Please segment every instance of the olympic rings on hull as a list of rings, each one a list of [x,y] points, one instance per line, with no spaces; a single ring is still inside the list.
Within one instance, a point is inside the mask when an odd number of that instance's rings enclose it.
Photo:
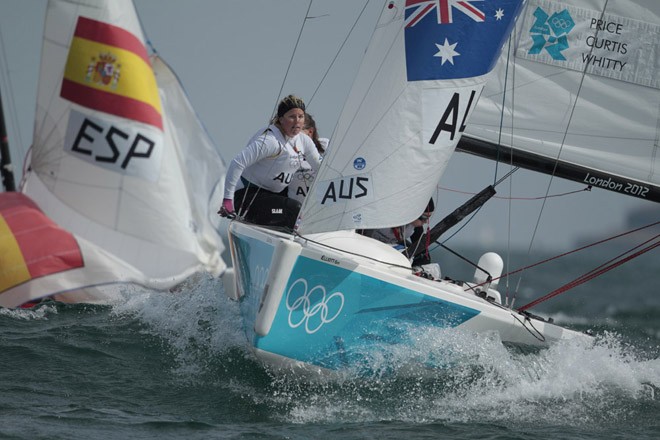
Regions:
[[[296,328],[305,323],[305,330],[308,334],[312,334],[316,332],[325,324],[331,322],[338,317],[344,306],[344,295],[340,292],[334,292],[328,297],[324,286],[318,285],[309,290],[307,280],[300,278],[292,284],[287,293],[286,302],[286,306],[289,311],[288,323],[291,328]],[[304,291],[302,295],[298,296],[294,289],[299,284],[304,285]],[[297,311],[302,311],[302,317],[294,323],[294,316]],[[319,323],[312,327],[310,320],[318,319]]]

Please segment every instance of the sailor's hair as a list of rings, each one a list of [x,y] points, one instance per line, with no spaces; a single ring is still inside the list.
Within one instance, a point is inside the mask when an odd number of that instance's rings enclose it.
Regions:
[[[293,95],[288,95],[280,101],[277,111],[277,118],[281,117],[285,114],[291,109],[298,108],[305,111],[305,105],[303,100]]]

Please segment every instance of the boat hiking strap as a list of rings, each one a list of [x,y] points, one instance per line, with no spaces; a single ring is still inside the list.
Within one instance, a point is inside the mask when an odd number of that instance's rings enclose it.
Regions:
[[[518,311],[523,311],[551,298],[567,291],[575,287],[593,279],[607,272],[612,269],[621,265],[659,246],[660,246],[659,234],[633,248],[613,258],[572,281],[540,298],[529,303],[519,308]],[[638,251],[630,253],[636,250]]]

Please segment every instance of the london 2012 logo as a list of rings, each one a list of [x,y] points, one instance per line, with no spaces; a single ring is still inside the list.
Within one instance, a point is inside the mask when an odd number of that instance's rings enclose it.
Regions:
[[[536,20],[530,29],[530,35],[534,43],[527,53],[532,55],[539,54],[545,49],[554,60],[560,60],[565,61],[566,59],[562,52],[569,48],[568,40],[567,36],[575,26],[575,23],[569,12],[565,9],[559,12],[555,12],[551,16],[540,7],[537,7],[534,13]]]
[[[287,293],[286,300],[286,306],[289,311],[288,321],[290,328],[296,328],[304,324],[305,331],[309,334],[315,333],[325,324],[331,322],[339,316],[344,304],[344,295],[340,292],[335,292],[327,297],[325,287],[318,285],[309,290],[307,281],[301,277],[291,285]]]

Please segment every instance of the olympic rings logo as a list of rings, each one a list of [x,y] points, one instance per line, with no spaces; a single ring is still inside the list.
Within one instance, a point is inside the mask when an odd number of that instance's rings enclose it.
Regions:
[[[305,171],[299,170],[294,174],[294,178],[298,180],[305,181],[310,181],[314,179],[315,175],[315,173],[311,171]]]
[[[312,334],[316,332],[325,324],[331,322],[339,316],[344,304],[344,295],[340,292],[336,292],[327,297],[325,287],[318,285],[308,291],[308,285],[306,280],[302,278],[295,281],[288,290],[286,300],[286,306],[289,311],[288,322],[291,328],[296,328],[300,326],[304,323],[306,332]],[[302,316],[294,323],[294,313],[302,311]],[[302,295],[299,288],[295,289],[298,284],[302,285]]]
[[[557,17],[553,17],[551,20],[552,27],[556,29],[560,29],[564,31],[566,30],[574,24],[572,23],[567,20],[563,18]]]

